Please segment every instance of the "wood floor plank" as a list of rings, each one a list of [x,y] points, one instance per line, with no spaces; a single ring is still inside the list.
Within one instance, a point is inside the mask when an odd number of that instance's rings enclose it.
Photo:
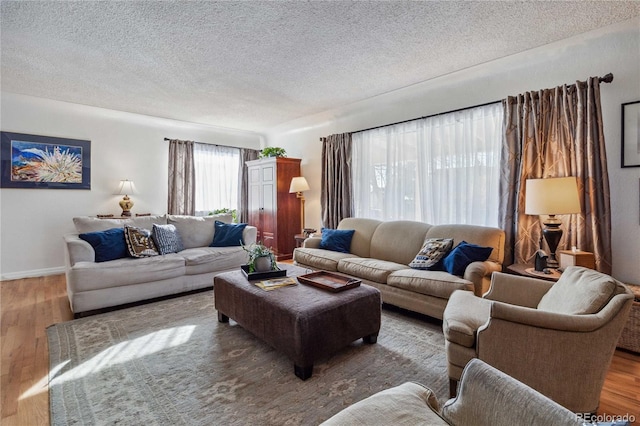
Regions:
[[[45,328],[53,324],[73,319],[66,294],[65,275],[50,276],[0,282],[0,309],[1,313],[0,326],[1,355],[0,396],[1,409],[0,422],[3,426],[49,425],[49,409],[47,380],[48,370],[48,348]],[[635,425],[640,425],[640,355],[617,349],[613,359],[604,384],[598,414],[618,415],[633,414],[636,419]]]

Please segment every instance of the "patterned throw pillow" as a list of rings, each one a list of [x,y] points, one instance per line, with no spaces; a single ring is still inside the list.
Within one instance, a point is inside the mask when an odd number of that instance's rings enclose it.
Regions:
[[[125,225],[124,231],[125,239],[130,256],[139,258],[160,255],[154,243],[149,230]]]
[[[427,238],[425,241],[419,253],[415,257],[413,261],[409,263],[409,267],[416,269],[427,270],[431,269],[445,257],[453,247],[453,239],[437,238]]]
[[[153,224],[152,236],[160,254],[162,255],[170,253],[175,253],[184,250],[183,242],[177,229],[173,224],[161,225]]]

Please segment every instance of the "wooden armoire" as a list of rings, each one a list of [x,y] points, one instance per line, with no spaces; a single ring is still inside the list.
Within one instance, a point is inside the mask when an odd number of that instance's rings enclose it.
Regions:
[[[248,169],[248,223],[258,229],[257,240],[266,246],[272,248],[278,260],[290,259],[296,246],[295,235],[301,233],[301,204],[295,193],[289,193],[289,189],[292,178],[300,175],[300,165],[301,159],[277,157],[271,157],[246,162]]]

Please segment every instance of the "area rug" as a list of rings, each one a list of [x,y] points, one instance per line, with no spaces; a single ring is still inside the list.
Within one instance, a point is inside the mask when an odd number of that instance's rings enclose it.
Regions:
[[[54,325],[48,328],[50,367],[49,381],[51,424],[56,425],[141,425],[308,425],[320,423],[351,404],[381,390],[409,381],[421,382],[433,389],[441,402],[446,401],[448,384],[441,324],[383,308],[382,325],[377,344],[365,344],[360,340],[326,360],[316,364],[311,378],[303,382],[294,375],[292,361],[259,340],[232,321],[227,324],[219,323],[213,303],[213,291],[196,294]]]

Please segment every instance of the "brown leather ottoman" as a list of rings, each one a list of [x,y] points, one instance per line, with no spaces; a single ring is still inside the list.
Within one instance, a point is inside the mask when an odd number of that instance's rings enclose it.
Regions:
[[[229,317],[257,337],[288,356],[294,363],[294,374],[304,381],[312,375],[314,362],[330,355],[362,337],[366,343],[376,343],[381,321],[381,293],[373,287],[364,285],[337,293],[333,293],[303,284],[293,285],[270,291],[266,291],[249,282],[240,270],[217,275],[214,279],[214,290],[215,304],[220,322],[228,322]],[[287,264],[288,276],[303,275],[307,270]]]

